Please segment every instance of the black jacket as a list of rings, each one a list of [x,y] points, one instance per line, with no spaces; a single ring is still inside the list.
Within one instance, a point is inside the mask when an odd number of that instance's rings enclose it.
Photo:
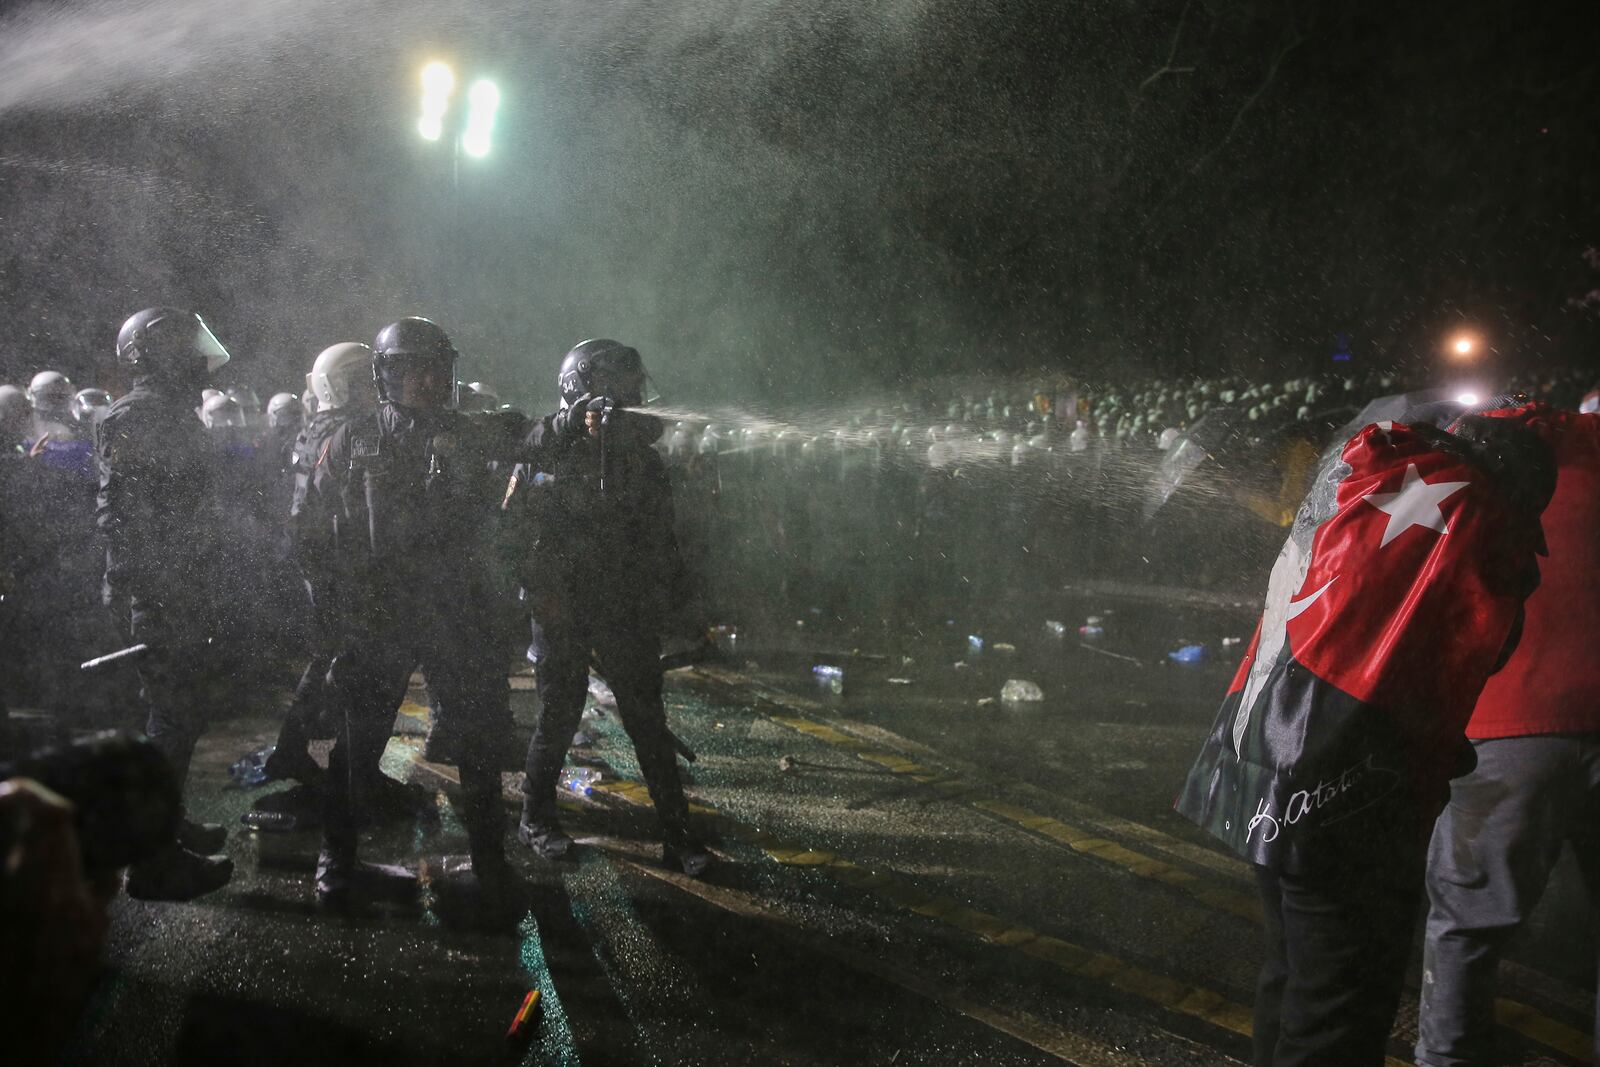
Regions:
[[[677,542],[671,488],[666,466],[652,445],[662,434],[663,424],[653,417],[617,412],[603,438],[557,433],[551,416],[535,423],[527,440],[538,461],[519,467],[514,497],[520,578],[535,606],[559,604],[563,612],[577,611],[580,604],[638,618],[648,626],[658,626],[669,607],[687,598],[687,578]]]
[[[527,419],[514,413],[475,417],[453,411],[417,412],[384,403],[374,412],[349,419],[332,430],[296,500],[296,539],[299,552],[316,551],[315,538],[323,536],[304,521],[313,492],[321,507],[331,504],[338,529],[337,551],[341,569],[355,578],[363,595],[383,603],[418,602],[471,612],[476,598],[494,587],[491,517],[485,500],[493,496],[491,464],[527,459]]]
[[[180,608],[190,615],[206,602],[209,588],[221,570],[214,477],[214,451],[188,399],[142,381],[113,404],[96,428],[95,453],[99,476],[96,521],[106,547],[105,590],[107,603],[130,602]]]

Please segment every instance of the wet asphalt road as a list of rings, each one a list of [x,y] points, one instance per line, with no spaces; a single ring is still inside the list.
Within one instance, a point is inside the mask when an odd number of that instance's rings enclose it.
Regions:
[[[568,798],[567,825],[582,845],[576,863],[544,864],[507,838],[527,891],[508,914],[476,908],[471,879],[455,870],[466,843],[448,802],[454,772],[421,760],[422,692],[413,691],[386,755],[387,772],[414,785],[416,809],[389,816],[366,836],[364,858],[418,869],[421,889],[356,917],[319,914],[310,887],[318,834],[234,832],[227,847],[238,869],[227,889],[187,905],[116,902],[106,977],[68,1057],[75,1064],[169,1063],[1206,1064],[1248,1060],[1248,1008],[1257,960],[1256,903],[1247,870],[1168,810],[1237,659],[1220,641],[1249,634],[1242,611],[1087,601],[1029,613],[1026,622],[946,625],[893,635],[835,632],[817,615],[746,629],[727,662],[669,676],[670,721],[700,757],[688,772],[700,820],[723,862],[698,883],[664,869],[633,755],[615,718],[601,713],[586,757],[604,765],[607,778],[589,798]],[[1505,1030],[1508,1063],[1580,1063],[1593,996],[1566,979],[1582,970],[1538,930],[1505,975],[1518,1024]],[[285,803],[282,784],[247,791],[230,786],[226,764],[271,740],[278,723],[265,711],[218,722],[203,741],[190,782],[196,814],[235,827],[252,805]],[[540,989],[544,1005],[532,1042],[520,1049],[503,1037],[526,991]],[[1029,705],[991,701],[1011,677],[1038,683],[1046,699]],[[528,676],[512,677],[517,722],[526,730],[536,714]],[[1409,995],[1390,1052],[1405,1061],[1415,1028]],[[1208,645],[1207,662],[1175,665],[1164,654],[1184,641]],[[1075,627],[1109,607],[1105,638],[1084,648]],[[842,695],[816,682],[812,665],[842,666]],[[1045,630],[1050,614],[1069,626],[1064,638]],[[517,779],[506,774],[509,816]]]

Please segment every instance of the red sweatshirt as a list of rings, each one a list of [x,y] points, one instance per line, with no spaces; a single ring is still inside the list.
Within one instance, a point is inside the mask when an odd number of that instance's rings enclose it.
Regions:
[[[1540,559],[1541,583],[1525,604],[1525,624],[1520,643],[1505,667],[1489,679],[1477,702],[1466,732],[1473,740],[1555,733],[1600,732],[1600,415],[1543,408],[1528,421],[1553,445],[1558,466],[1557,490],[1541,519],[1550,554]]]

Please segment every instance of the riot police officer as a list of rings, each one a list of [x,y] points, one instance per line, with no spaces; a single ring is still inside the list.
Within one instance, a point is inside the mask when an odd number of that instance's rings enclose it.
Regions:
[[[696,876],[710,863],[710,855],[692,835],[673,742],[665,721],[659,635],[672,607],[685,601],[685,573],[675,537],[672,499],[665,463],[652,446],[665,429],[660,419],[625,410],[642,404],[648,380],[638,351],[612,340],[583,341],[566,355],[559,373],[561,409],[534,426],[528,439],[538,454],[536,469],[520,476],[523,515],[528,523],[523,583],[531,614],[540,716],[527,753],[525,797],[518,837],[544,859],[562,858],[574,844],[556,819],[555,786],[584,706],[591,665],[608,682],[617,698],[618,713],[631,740],[664,833],[666,862]]]
[[[105,390],[91,387],[80,390],[74,395],[71,407],[71,414],[85,437],[92,437],[93,426],[108,410],[114,398]]]
[[[70,440],[81,436],[72,413],[73,383],[62,373],[50,369],[35,374],[30,382],[27,393],[34,412],[33,438],[37,440],[47,435],[58,440]]]
[[[151,646],[138,668],[148,712],[147,734],[171,763],[180,783],[184,782],[206,710],[216,699],[207,686],[212,673],[203,650],[215,629],[209,577],[219,572],[211,452],[201,423],[193,416],[193,398],[208,376],[229,360],[229,354],[196,312],[170,307],[153,307],[131,316],[122,326],[115,346],[118,363],[135,385],[97,423],[95,448],[99,479],[96,520],[105,543],[104,597],[115,622],[129,640]],[[215,855],[226,837],[222,827],[185,821],[177,843],[129,871],[128,894],[145,899],[185,900],[219,888],[231,878],[231,861]]]
[[[8,452],[19,451],[23,443],[31,434],[32,419],[31,406],[23,389],[9,384],[0,384],[0,449]]]
[[[470,418],[450,409],[457,352],[442,328],[427,319],[407,317],[384,328],[373,343],[372,368],[380,403],[374,412],[350,420],[332,433],[311,481],[322,498],[338,500],[340,549],[355,552],[357,576],[342,592],[346,627],[327,679],[339,710],[325,796],[325,831],[316,884],[319,901],[336,906],[352,900],[361,870],[355,851],[361,814],[370,801],[356,769],[376,764],[413,670],[420,665],[433,698],[447,718],[461,725],[454,754],[462,786],[455,802],[468,835],[473,873],[490,892],[505,886],[511,875],[503,848],[504,826],[498,765],[510,725],[505,635],[494,632],[493,615],[481,609],[494,583],[484,563],[479,479],[491,460],[514,460],[525,454],[526,420],[519,416]]]
[[[371,347],[357,342],[340,342],[319,352],[307,377],[307,394],[317,403],[315,412],[295,436],[289,463],[295,481],[287,525],[296,560],[311,607],[309,634],[312,651],[265,769],[270,776],[317,785],[323,774],[307,748],[312,737],[325,735],[319,722],[324,705],[326,676],[342,626],[339,619],[340,560],[337,552],[339,499],[324,499],[318,487],[331,485],[325,471],[329,441],[335,431],[353,419],[370,413],[376,405]]]
[[[258,453],[263,457],[263,462],[278,471],[287,471],[298,435],[304,424],[304,408],[299,398],[293,394],[285,392],[273,395],[268,403],[266,411],[266,424],[258,443]]]

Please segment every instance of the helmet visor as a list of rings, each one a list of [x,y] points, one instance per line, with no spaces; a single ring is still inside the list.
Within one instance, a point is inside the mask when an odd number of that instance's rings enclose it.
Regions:
[[[207,427],[214,430],[243,429],[247,427],[247,420],[241,407],[235,402],[229,402],[216,405],[206,410],[204,420]]]
[[[440,409],[454,406],[456,400],[453,353],[446,355],[435,354],[423,355],[399,354],[377,361],[376,365],[385,398],[390,402],[404,407],[422,409]]]
[[[194,352],[205,358],[207,374],[213,374],[230,360],[230,355],[228,351],[199,316],[195,316],[196,331],[192,344]]]
[[[636,362],[612,367],[604,366],[597,368],[594,374],[591,389],[597,395],[609,398],[624,407],[638,407],[657,402],[660,397],[649,374]]]

